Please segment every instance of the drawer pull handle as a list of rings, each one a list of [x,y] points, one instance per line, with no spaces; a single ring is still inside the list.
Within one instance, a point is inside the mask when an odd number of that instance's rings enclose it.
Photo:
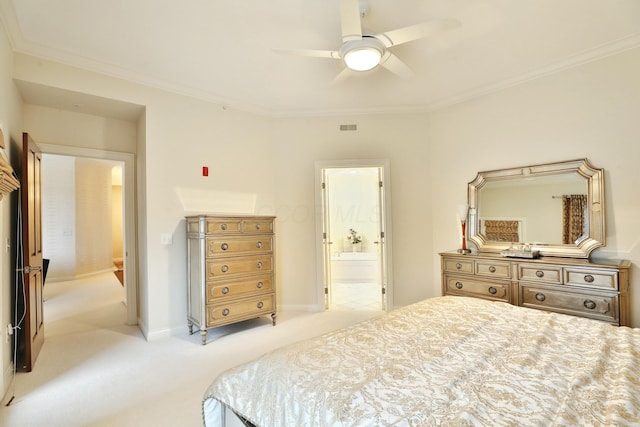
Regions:
[[[594,276],[590,275],[585,275],[584,277],[584,281],[587,283],[591,283],[594,282]]]
[[[462,289],[463,287],[463,283],[461,282],[457,282],[456,281],[455,286],[458,289]]]
[[[229,310],[230,309],[226,308],[222,310],[222,315],[225,316],[229,315]]]
[[[459,269],[458,270],[462,268],[462,264],[460,263],[456,263],[455,267],[457,268],[455,269]]]
[[[493,286],[488,288],[488,292],[493,295],[495,295],[497,293],[497,289]]]
[[[222,243],[221,248],[224,252],[225,251],[228,249],[228,244],[226,243]]]
[[[260,224],[256,224],[256,229],[259,230],[261,229],[261,225]]]
[[[540,270],[537,270],[539,271],[535,271],[537,272],[535,273],[537,277],[542,278],[544,276],[544,272]]]
[[[256,247],[259,249],[262,248],[263,245],[261,241],[259,241],[256,243]]]
[[[261,289],[263,286],[263,282],[259,281],[261,282],[258,282],[256,286],[257,286],[257,288]]]
[[[542,302],[546,299],[545,295],[541,293],[536,293],[535,297],[537,301]]]
[[[227,230],[227,225],[226,223],[222,223],[224,224],[220,224],[222,225],[220,226],[223,231],[226,230]]]
[[[259,269],[261,269],[263,265],[264,264],[260,261],[259,260],[256,264],[256,268]]]
[[[229,288],[225,286],[226,287],[223,287],[221,292],[223,293],[221,294],[228,294],[229,292]]]
[[[229,269],[230,268],[226,265],[224,265],[221,267],[221,271],[224,273],[226,273]]]
[[[262,301],[261,301],[257,303],[257,307],[258,309],[262,309],[264,305]]]
[[[596,303],[593,301],[588,299],[584,301],[584,307],[590,310],[593,310],[595,307],[596,309]]]
[[[494,266],[491,266],[490,265],[489,270],[491,273],[495,273],[496,269]]]

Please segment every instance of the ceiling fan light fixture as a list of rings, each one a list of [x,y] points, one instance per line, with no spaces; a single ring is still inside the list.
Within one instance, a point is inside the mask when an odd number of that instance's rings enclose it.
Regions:
[[[363,38],[362,40],[358,40],[345,43],[342,50],[342,58],[348,68],[357,71],[367,71],[372,69],[380,63],[384,52],[384,47],[375,39],[371,39]]]
[[[380,63],[381,54],[378,50],[370,48],[364,48],[362,49],[355,49],[350,51],[345,55],[344,60],[346,64],[350,69],[358,71],[369,71]]]

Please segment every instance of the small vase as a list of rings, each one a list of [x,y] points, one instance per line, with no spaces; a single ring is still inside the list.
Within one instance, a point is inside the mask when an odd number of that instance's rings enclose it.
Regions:
[[[360,243],[356,243],[351,245],[352,247],[352,252],[361,252],[362,246],[362,244]]]

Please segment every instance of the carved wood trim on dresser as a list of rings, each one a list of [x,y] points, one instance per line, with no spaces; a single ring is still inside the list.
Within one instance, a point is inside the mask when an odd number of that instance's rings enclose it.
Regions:
[[[462,255],[456,252],[441,253],[442,291],[443,295],[454,295],[474,297],[510,303],[516,305],[595,319],[622,326],[630,326],[630,302],[629,297],[630,277],[630,260],[593,260],[545,257],[537,259],[506,258],[492,254],[477,254]]]
[[[274,234],[274,217],[256,216],[209,216],[202,215],[186,217],[187,233],[187,318],[190,335],[194,333],[194,325],[200,330],[203,345],[206,344],[207,330],[212,328],[266,315],[271,315],[273,325],[276,325],[275,247]]]

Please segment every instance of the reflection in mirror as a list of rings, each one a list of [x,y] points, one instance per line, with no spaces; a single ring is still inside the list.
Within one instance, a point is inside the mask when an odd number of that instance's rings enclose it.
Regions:
[[[482,172],[468,185],[469,213],[468,226],[469,240],[479,251],[500,252],[519,244],[530,243],[540,255],[587,258],[592,250],[605,244],[604,215],[604,170],[593,167],[586,159]]]
[[[588,214],[585,210],[585,203],[587,196],[587,182],[584,177],[576,173],[554,176],[526,177],[517,179],[487,182],[477,193],[482,202],[477,211],[480,225],[480,233],[484,235],[487,241],[509,242],[548,243],[552,244],[575,243],[581,236],[588,235],[587,224]],[[572,204],[580,206],[572,210],[562,205]]]

